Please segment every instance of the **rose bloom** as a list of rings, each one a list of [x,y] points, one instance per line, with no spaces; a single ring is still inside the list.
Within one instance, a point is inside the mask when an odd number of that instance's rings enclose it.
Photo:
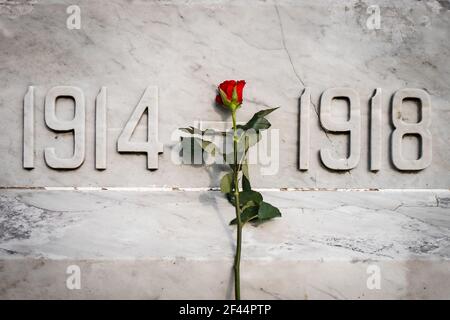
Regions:
[[[237,106],[241,105],[243,100],[243,89],[246,83],[245,80],[241,80],[237,81],[233,80],[226,80],[220,84],[218,88],[222,90],[226,95],[228,101],[224,101],[219,93],[216,97],[216,102],[221,105],[223,105],[229,107],[231,103],[233,103]],[[234,88],[236,88],[237,96],[237,100],[233,102],[233,92]]]

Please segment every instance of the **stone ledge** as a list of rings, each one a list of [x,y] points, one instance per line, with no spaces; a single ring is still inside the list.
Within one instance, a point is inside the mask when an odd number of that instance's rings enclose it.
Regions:
[[[0,298],[163,298],[230,298],[231,268],[234,249],[234,228],[227,224],[233,216],[232,208],[219,192],[52,191],[40,190],[0,190]],[[244,231],[243,270],[244,296],[248,298],[337,298],[450,298],[449,268],[450,246],[450,190],[419,191],[382,191],[360,192],[354,191],[264,192],[264,198],[281,208],[284,217],[258,226],[247,225]],[[66,267],[72,264],[80,265],[84,281],[82,290],[69,290],[65,287]],[[368,265],[379,265],[382,275],[382,290],[369,290],[366,285]]]

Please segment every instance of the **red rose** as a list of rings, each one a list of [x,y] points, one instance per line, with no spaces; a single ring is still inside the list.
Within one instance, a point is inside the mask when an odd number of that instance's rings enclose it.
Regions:
[[[243,89],[246,83],[244,80],[234,81],[236,80],[226,80],[219,85],[218,89],[219,93],[216,97],[216,101],[217,103],[225,106],[234,110],[239,107],[242,103],[243,99]],[[233,94],[235,91],[235,96],[233,99]]]

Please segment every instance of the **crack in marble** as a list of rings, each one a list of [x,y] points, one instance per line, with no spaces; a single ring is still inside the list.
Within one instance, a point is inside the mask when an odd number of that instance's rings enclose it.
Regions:
[[[275,2],[274,6],[277,15],[278,21],[279,26],[281,34],[281,38],[284,50],[285,51],[287,55],[292,69],[296,77],[303,87],[307,87],[306,86],[304,82],[298,73],[293,63],[293,61],[290,53],[287,47],[285,37],[284,30],[281,17],[279,11],[278,6]]]

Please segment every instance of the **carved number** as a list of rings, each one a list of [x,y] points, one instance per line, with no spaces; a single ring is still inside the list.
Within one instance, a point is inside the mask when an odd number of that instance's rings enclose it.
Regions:
[[[382,153],[381,149],[382,129],[381,130],[382,117],[381,100],[382,92],[380,88],[377,88],[374,95],[371,99],[370,122],[370,171],[376,171],[380,170],[381,166],[381,159]]]
[[[299,144],[299,170],[309,170],[309,160],[310,156],[309,152],[310,146],[310,114],[311,94],[311,89],[306,87],[301,97],[300,106],[300,116],[299,135],[300,139]]]
[[[392,120],[395,128],[392,134],[392,159],[396,168],[400,170],[421,170],[427,167],[431,164],[432,156],[432,136],[429,130],[431,122],[431,103],[429,95],[424,90],[416,89],[404,89],[397,91],[394,95],[392,105]],[[407,98],[415,98],[419,100],[421,108],[421,120],[417,123],[408,123],[403,121],[401,115],[403,100]],[[421,144],[419,149],[421,154],[419,159],[405,159],[402,154],[402,141],[404,136],[409,134],[419,135]]]
[[[336,170],[348,170],[356,167],[359,161],[360,157],[361,140],[360,139],[360,125],[361,121],[360,110],[360,101],[358,93],[354,90],[350,88],[332,88],[327,90],[322,94],[320,104],[320,120],[323,128],[328,131],[333,132],[348,132],[350,136],[350,150],[348,158],[337,159],[332,156],[329,149],[320,149],[320,156],[323,163],[328,168]],[[340,97],[345,97],[349,99],[350,109],[350,120],[343,122],[335,122],[331,114],[332,99]]]
[[[163,144],[158,141],[158,88],[150,85],[145,91],[138,104],[134,110],[119,137],[117,145],[117,150],[120,152],[138,152],[147,153],[147,165],[148,169],[158,169],[158,154],[163,152]],[[131,141],[131,137],[140,119],[146,110],[148,113],[147,120],[148,118],[147,141],[143,142],[135,142]]]
[[[23,144],[23,167],[29,169],[34,168],[34,87],[30,86],[25,96],[24,103],[24,121]]]
[[[69,158],[61,158],[57,156],[55,148],[51,147],[45,148],[44,153],[45,162],[50,167],[56,169],[74,169],[79,167],[83,164],[85,157],[85,141],[86,137],[85,130],[85,100],[83,92],[78,87],[64,86],[55,86],[48,91],[45,98],[44,116],[47,127],[55,132],[73,132],[74,138],[74,148],[73,155]],[[117,142],[117,148],[119,152],[139,152],[147,153],[147,168],[152,169],[158,169],[158,154],[163,152],[163,144],[158,141],[158,88],[151,86],[146,88],[143,95],[121,133]],[[101,170],[106,169],[107,165],[107,87],[102,87],[96,98],[95,105],[95,168]],[[23,167],[31,169],[34,167],[34,87],[30,86],[25,95],[23,109]],[[74,108],[75,112],[74,118],[68,121],[58,119],[56,115],[56,100],[60,97],[72,97],[75,102]],[[148,110],[148,117],[147,142],[134,142],[130,140],[140,118]]]
[[[101,170],[106,169],[107,155],[107,109],[106,105],[107,89],[106,87],[102,87],[96,99],[96,108],[95,131],[96,136],[95,141],[95,165],[96,169]]]
[[[431,101],[429,95],[424,90],[416,89],[401,89],[394,94],[392,102],[392,120],[394,127],[391,137],[391,154],[394,165],[398,170],[422,170],[429,166],[432,160],[432,135],[429,129],[431,124]],[[325,130],[332,132],[348,132],[350,136],[350,154],[348,158],[340,159],[333,158],[329,149],[320,149],[320,156],[323,163],[327,168],[335,170],[349,170],[357,166],[360,158],[361,139],[360,124],[361,120],[359,96],[355,90],[348,88],[330,88],[323,93],[320,102],[320,123]],[[377,88],[370,102],[370,134],[369,147],[370,171],[377,171],[381,169],[382,147],[382,89]],[[310,96],[310,89],[306,87],[300,101],[300,117],[299,134],[300,138],[299,155],[299,170],[308,170],[309,166],[310,140],[309,124]],[[403,101],[408,98],[418,99],[420,103],[421,120],[417,123],[407,123],[402,120],[401,111]],[[340,97],[348,98],[350,102],[350,119],[345,122],[335,122],[331,115],[332,99]],[[402,152],[402,141],[405,135],[418,135],[420,139],[420,159],[404,159]]]
[[[45,121],[47,126],[51,129],[57,132],[73,132],[74,136],[74,150],[72,158],[59,158],[56,154],[55,149],[50,147],[45,148],[44,154],[47,165],[52,168],[61,169],[75,169],[83,164],[85,156],[85,101],[83,92],[78,87],[62,86],[57,86],[49,90],[45,98]],[[72,97],[75,102],[75,114],[73,119],[68,121],[59,120],[56,116],[56,99],[59,97]]]

